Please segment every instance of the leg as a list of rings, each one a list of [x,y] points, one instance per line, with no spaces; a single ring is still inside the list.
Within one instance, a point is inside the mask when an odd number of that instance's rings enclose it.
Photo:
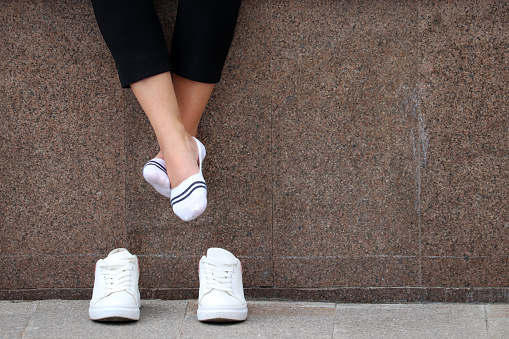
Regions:
[[[206,206],[206,186],[201,173],[201,163],[205,154],[204,146],[189,135],[183,125],[170,73],[172,66],[156,11],[151,0],[93,0],[94,9],[101,32],[115,60],[122,86],[131,87],[152,125],[162,151],[166,157],[167,174],[177,192],[186,192],[174,201],[171,189],[173,211],[182,219],[189,220],[196,217],[203,212]]]
[[[171,59],[174,67],[173,73],[185,78],[204,83],[216,83],[220,80],[222,71],[233,37],[239,11],[241,0],[180,0],[179,2],[171,49]]]
[[[152,0],[93,0],[94,9],[101,32],[115,60],[122,86],[126,88],[130,86],[148,117],[155,132],[162,152],[166,149],[168,175],[173,185],[178,185],[186,178],[198,171],[196,162],[197,156],[197,150],[194,141],[183,127],[178,105],[169,71],[172,66],[165,40]]]
[[[148,117],[156,135],[162,152],[165,156],[165,160],[168,176],[172,185],[170,194],[173,211],[182,219],[186,221],[191,220],[202,214],[207,205],[207,188],[202,173],[202,162],[205,155],[205,149],[201,143],[188,134],[182,122],[170,72],[165,72],[139,81],[131,84],[131,88]]]
[[[174,66],[173,82],[180,110],[183,124],[190,135],[196,136],[200,119],[209,99],[215,84],[220,80],[223,67],[232,41],[240,6],[242,0],[179,0],[177,16],[172,43],[171,59]],[[163,153],[159,151],[158,158],[164,159]]]
[[[130,87],[130,84],[151,76],[172,70],[172,65],[165,39],[156,11],[151,0],[92,0],[95,16],[103,37],[115,61],[122,87]]]
[[[199,124],[201,117],[211,95],[213,89],[215,85],[213,84],[199,82],[187,79],[175,74],[173,76],[173,84],[180,111],[182,122],[187,132],[192,136],[196,137]],[[155,158],[164,159],[164,156],[161,150]]]
[[[187,79],[175,74],[173,76],[173,82],[177,99],[181,114],[182,121],[188,133],[196,137],[199,123],[212,92],[215,85],[212,83],[203,83]]]
[[[196,160],[198,157],[198,152],[196,144],[183,125],[170,73],[166,72],[139,81],[131,84],[132,90],[146,114],[154,130],[165,161],[168,174],[172,187],[176,187],[183,181],[190,176],[198,172],[198,164]]]

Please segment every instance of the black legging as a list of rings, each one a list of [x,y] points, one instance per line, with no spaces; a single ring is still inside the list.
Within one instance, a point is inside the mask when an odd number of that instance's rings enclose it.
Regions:
[[[225,60],[232,40],[241,0],[179,0],[170,57],[162,29],[155,9],[152,0],[92,0],[96,18],[105,41],[109,48],[115,61],[122,87],[126,87],[135,82],[157,74],[169,71],[191,80],[207,83],[217,83],[220,79]]]

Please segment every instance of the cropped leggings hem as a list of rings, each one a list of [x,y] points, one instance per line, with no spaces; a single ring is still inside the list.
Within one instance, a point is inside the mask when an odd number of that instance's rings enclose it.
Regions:
[[[131,84],[146,78],[166,72],[173,71],[172,63],[167,53],[165,54],[148,56],[132,62],[133,63],[116,65],[121,85],[124,88],[129,88]]]
[[[122,87],[129,87],[133,83],[151,76],[170,71],[175,74],[196,81],[206,83],[219,83],[227,55],[232,41],[240,6],[242,0],[179,0],[170,55],[157,13],[152,0],[92,0],[95,14],[102,35],[115,61],[120,81]]]

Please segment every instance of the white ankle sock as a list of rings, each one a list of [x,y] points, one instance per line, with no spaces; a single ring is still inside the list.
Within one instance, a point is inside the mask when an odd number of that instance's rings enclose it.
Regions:
[[[171,190],[171,203],[175,214],[185,221],[189,221],[194,219],[203,213],[207,205],[207,187],[202,172],[202,164],[204,157],[205,159],[206,152],[205,148],[201,142],[195,138],[194,139],[197,143],[199,154],[199,173],[192,175],[175,188]]]
[[[143,175],[146,181],[152,185],[159,193],[166,197],[171,197],[171,190],[170,183],[165,166],[165,160],[158,158],[153,158],[146,163],[143,169]]]

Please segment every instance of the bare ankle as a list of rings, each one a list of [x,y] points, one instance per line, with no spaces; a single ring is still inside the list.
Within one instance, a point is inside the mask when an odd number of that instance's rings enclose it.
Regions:
[[[161,153],[164,153],[164,158],[168,174],[172,187],[176,187],[183,181],[190,176],[199,172],[198,151],[196,143],[192,137],[188,135],[184,140],[180,139],[173,142],[169,142]]]

